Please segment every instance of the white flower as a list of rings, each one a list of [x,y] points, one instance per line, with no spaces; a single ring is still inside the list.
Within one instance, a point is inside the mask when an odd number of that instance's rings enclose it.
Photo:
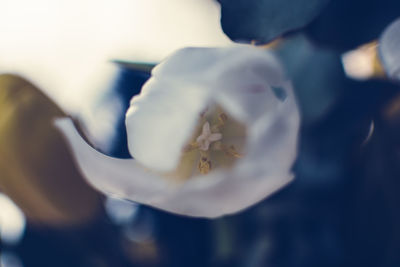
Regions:
[[[129,150],[134,159],[117,159],[106,156],[93,149],[83,141],[69,119],[60,119],[56,123],[68,139],[81,170],[90,183],[100,191],[172,212],[197,217],[215,217],[240,211],[272,194],[292,180],[291,168],[296,157],[299,122],[299,113],[290,82],[286,80],[279,62],[271,53],[249,46],[236,46],[228,48],[187,48],[178,51],[153,69],[152,76],[144,86],[140,95],[133,98],[126,119]]]

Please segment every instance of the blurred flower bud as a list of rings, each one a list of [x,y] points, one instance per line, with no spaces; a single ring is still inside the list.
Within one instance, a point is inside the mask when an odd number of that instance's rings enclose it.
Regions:
[[[55,118],[65,116],[64,112],[38,89],[32,84],[16,75],[0,75],[0,154],[1,158],[0,165],[0,190],[10,197],[23,211],[30,222],[56,226],[64,226],[74,224],[80,224],[88,221],[98,212],[101,205],[99,194],[86,184],[75,166],[67,146],[58,131],[54,129],[53,122]]]

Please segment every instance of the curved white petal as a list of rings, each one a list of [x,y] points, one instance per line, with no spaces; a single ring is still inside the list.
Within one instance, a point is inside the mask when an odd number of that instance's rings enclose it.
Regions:
[[[149,171],[147,171],[133,159],[120,159],[109,157],[99,152],[87,144],[83,138],[79,134],[70,119],[65,118],[55,120],[55,125],[59,128],[66,138],[69,143],[78,165],[84,176],[90,184],[100,191],[142,203],[149,203],[153,199],[158,198],[168,190],[168,185],[166,181]]]
[[[300,124],[300,116],[293,90],[290,82],[283,82],[281,87],[285,89],[286,97],[277,107],[275,111],[271,112],[266,112],[263,117],[258,120],[249,127],[248,150],[246,161],[257,164],[262,161],[263,166],[270,169],[286,171],[290,169],[297,155],[297,149],[298,135]]]
[[[133,98],[129,109],[126,116],[126,124],[128,135],[128,140],[129,150],[132,156],[142,164],[151,169],[164,172],[172,170],[178,165],[184,145],[188,142],[195,129],[200,114],[206,107],[210,93],[208,89],[195,84],[191,85],[187,85],[171,84],[161,78],[156,78],[152,77],[144,86],[140,95]]]
[[[206,177],[198,177],[190,180],[181,187],[170,186],[163,180],[139,166],[134,160],[111,158],[95,150],[84,141],[75,128],[71,120],[66,118],[56,120],[55,124],[64,134],[72,149],[80,169],[89,182],[96,188],[104,193],[114,195],[175,213],[198,217],[216,217],[237,212],[261,200],[291,181],[292,177],[289,173],[274,173],[264,170],[261,165],[256,164],[259,168],[243,165],[230,171],[217,171]]]
[[[169,82],[171,86],[179,86],[183,87],[196,85],[202,88],[208,88],[213,94],[213,98],[233,115],[238,120],[243,121],[256,118],[264,113],[275,109],[277,100],[271,87],[280,87],[285,81],[284,73],[281,66],[276,58],[270,52],[246,45],[238,45],[227,48],[186,48],[179,50],[153,69],[152,76]]]
[[[380,38],[379,43],[379,49],[380,55],[382,59],[384,68],[387,73],[389,77],[396,79],[400,79],[400,18],[390,24],[385,30]]]
[[[96,188],[104,193],[114,195],[175,213],[198,217],[215,217],[239,211],[259,201],[288,183],[293,177],[289,174],[278,174],[268,173],[264,170],[255,168],[249,169],[239,168],[229,171],[217,171],[206,177],[200,177],[190,180],[181,187],[169,186],[165,181],[145,170],[133,160],[111,158],[95,150],[84,141],[75,128],[71,120],[66,118],[56,120],[55,124],[64,134],[72,149],[80,169],[89,182]]]
[[[165,210],[194,217],[202,217],[213,218],[238,212],[262,200],[287,184],[293,179],[293,175],[289,173],[269,173],[261,169],[257,169],[249,170],[245,168],[243,169],[235,169],[235,171],[215,172],[202,181],[200,177],[190,180],[168,197],[152,203],[152,205]]]
[[[238,120],[244,123],[257,120],[259,118],[275,112],[277,107],[280,103],[273,90],[273,87],[283,87],[285,82],[282,69],[273,55],[264,51],[256,50],[258,56],[254,55],[246,59],[242,59],[234,64],[235,67],[220,74],[220,78],[215,83],[216,92],[215,97],[217,102],[232,115]]]

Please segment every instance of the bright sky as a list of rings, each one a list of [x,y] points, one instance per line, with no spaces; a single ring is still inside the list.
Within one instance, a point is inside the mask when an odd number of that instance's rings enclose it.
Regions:
[[[40,86],[43,90],[69,111],[80,111],[95,94],[105,89],[113,76],[115,69],[107,60],[116,59],[143,61],[159,61],[175,49],[186,46],[211,46],[228,44],[229,40],[222,32],[219,23],[219,6],[211,0],[43,0],[2,0],[0,12],[0,72],[12,72],[21,74]]]

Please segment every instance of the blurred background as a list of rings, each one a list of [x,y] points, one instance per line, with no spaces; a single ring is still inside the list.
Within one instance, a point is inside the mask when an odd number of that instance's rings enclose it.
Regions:
[[[187,46],[218,46],[230,44],[235,39],[224,24],[220,25],[221,7],[226,7],[226,1],[198,0],[118,0],[114,1],[72,0],[1,0],[0,17],[0,267],[73,266],[169,266],[173,267],[202,266],[286,267],[335,266],[400,266],[400,214],[397,207],[400,202],[399,162],[400,99],[398,82],[387,80],[377,50],[377,38],[367,39],[344,51],[319,42],[314,33],[319,29],[314,23],[311,29],[282,36],[269,47],[281,60],[294,84],[302,116],[299,155],[293,170],[297,178],[293,183],[276,194],[241,213],[212,220],[191,218],[175,215],[98,193],[87,184],[79,173],[61,136],[51,125],[55,117],[71,115],[90,143],[109,155],[125,158],[129,157],[123,120],[130,98],[139,92],[142,85],[149,78],[152,67],[176,49]],[[247,24],[242,14],[236,14],[229,22],[242,30]],[[344,42],[348,39],[352,41],[358,37],[349,34],[337,38]],[[223,9],[222,16],[230,16],[230,10]],[[373,19],[384,18],[385,8],[379,15]],[[254,0],[247,3],[263,2]]]

